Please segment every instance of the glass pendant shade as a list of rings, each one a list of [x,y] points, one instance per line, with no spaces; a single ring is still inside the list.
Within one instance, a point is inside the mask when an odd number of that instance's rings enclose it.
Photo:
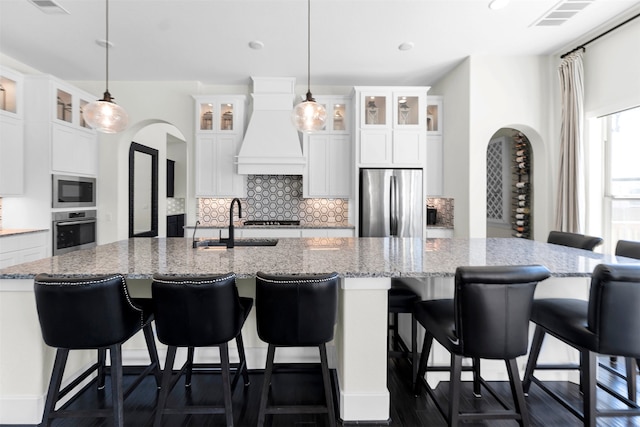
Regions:
[[[107,133],[117,133],[125,129],[128,124],[128,116],[125,110],[113,102],[109,93],[105,91],[103,99],[95,101],[84,106],[83,111],[83,116],[86,122],[93,128],[100,132]]]
[[[307,97],[305,101],[303,101],[296,105],[292,113],[292,119],[293,123],[298,130],[304,132],[311,132],[324,129],[327,115],[325,107],[321,104],[316,103],[310,93],[307,93]]]

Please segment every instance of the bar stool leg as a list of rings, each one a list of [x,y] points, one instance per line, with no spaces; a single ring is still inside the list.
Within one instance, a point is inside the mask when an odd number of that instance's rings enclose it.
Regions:
[[[480,374],[480,358],[473,358],[472,362],[473,374],[473,391],[474,397],[478,398],[482,397],[481,391]]]
[[[462,357],[462,356],[451,354],[451,365],[449,399],[449,426],[458,426],[459,422],[460,391],[461,387]]]
[[[244,381],[244,386],[247,387],[250,385],[250,382],[246,360],[245,352],[242,335],[240,334],[236,337],[236,341],[239,355],[240,363],[240,369],[242,369],[242,373]]]
[[[258,427],[263,427],[264,425],[266,414],[266,409],[268,398],[273,367],[274,358],[275,350],[275,346],[269,343],[266,364],[260,401],[260,405],[258,417]]]
[[[187,354],[186,370],[185,381],[185,387],[191,387],[192,377],[193,364],[194,356],[194,347],[188,347]]]
[[[48,427],[51,423],[51,420],[50,416],[53,412],[58,399],[59,392],[65,367],[69,352],[69,349],[57,349],[52,373],[45,403],[43,421],[43,425]]]
[[[583,395],[583,412],[584,416],[583,425],[586,427],[596,427],[596,381],[597,383],[596,373],[597,361],[595,353],[585,350],[581,352],[580,362],[581,361],[582,382],[581,383]]]
[[[221,364],[221,370],[223,390],[226,422],[228,427],[233,427],[233,422],[232,402],[231,393],[230,368],[228,349],[228,344],[224,343],[219,345]]]
[[[536,326],[529,354],[524,376],[523,383],[523,389],[525,394],[527,394],[530,388],[534,371],[537,365],[537,361],[545,334],[544,330],[540,326]]]
[[[153,331],[151,327],[151,323],[149,323],[143,327],[143,331],[151,363],[156,367],[153,370],[153,374],[155,378],[156,382],[157,388],[160,388],[162,379],[162,374],[161,370],[154,336]]]
[[[324,343],[319,346],[321,362],[322,374],[325,392],[325,396],[329,420],[329,424],[331,427],[335,427],[336,424],[335,419],[335,415],[333,401],[333,396],[329,372],[327,355],[326,348],[326,344]]]
[[[116,344],[109,347],[111,362],[111,377],[112,397],[114,417],[114,426],[120,427],[124,427],[124,413],[123,402],[124,398],[123,389],[123,370],[122,365],[121,344]]]
[[[628,397],[630,401],[636,402],[637,387],[636,386],[636,360],[629,357],[625,358],[626,375],[627,379]]]
[[[505,360],[506,367],[509,377],[510,385],[516,412],[521,415],[518,421],[520,426],[525,427],[529,426],[529,418],[523,390],[518,371],[516,359]]]
[[[99,390],[103,390],[105,386],[105,378],[106,352],[106,348],[99,348],[97,351],[98,354],[97,359],[98,366],[97,377],[97,386]]]
[[[412,341],[411,346],[412,378],[412,387],[415,388],[415,383],[417,376],[418,369],[418,365],[417,338],[417,321],[414,315],[411,313],[411,337]]]
[[[167,352],[164,369],[160,393],[156,407],[154,422],[154,427],[160,427],[163,414],[170,388],[173,367],[176,355],[177,347],[169,346]]]

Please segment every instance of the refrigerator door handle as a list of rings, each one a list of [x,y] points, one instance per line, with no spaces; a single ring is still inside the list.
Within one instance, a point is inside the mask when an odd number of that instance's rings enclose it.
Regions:
[[[390,236],[397,236],[398,232],[398,200],[397,185],[397,181],[395,176],[391,176],[390,183]]]

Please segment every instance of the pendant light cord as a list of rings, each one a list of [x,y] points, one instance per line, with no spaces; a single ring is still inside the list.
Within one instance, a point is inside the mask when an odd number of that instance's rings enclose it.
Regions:
[[[310,94],[310,48],[311,50],[310,43],[310,38],[311,34],[310,25],[311,17],[310,19],[311,14],[310,9],[310,0],[308,0],[308,52],[308,91]]]
[[[108,88],[109,82],[109,0],[105,0],[106,6],[106,48],[105,46],[106,52],[106,91],[108,94],[109,90]]]

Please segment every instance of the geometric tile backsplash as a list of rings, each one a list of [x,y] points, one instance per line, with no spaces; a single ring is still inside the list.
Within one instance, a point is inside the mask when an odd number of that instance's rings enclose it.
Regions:
[[[247,175],[247,198],[241,199],[243,216],[242,220],[299,220],[302,225],[325,225],[329,223],[333,225],[348,226],[348,199],[303,199],[302,194],[302,176],[294,175]],[[226,226],[229,222],[229,207],[232,199],[200,198],[198,202],[198,219],[203,226]]]
[[[437,213],[436,226],[451,228],[455,227],[454,226],[454,198],[427,198],[427,206],[437,208]]]

